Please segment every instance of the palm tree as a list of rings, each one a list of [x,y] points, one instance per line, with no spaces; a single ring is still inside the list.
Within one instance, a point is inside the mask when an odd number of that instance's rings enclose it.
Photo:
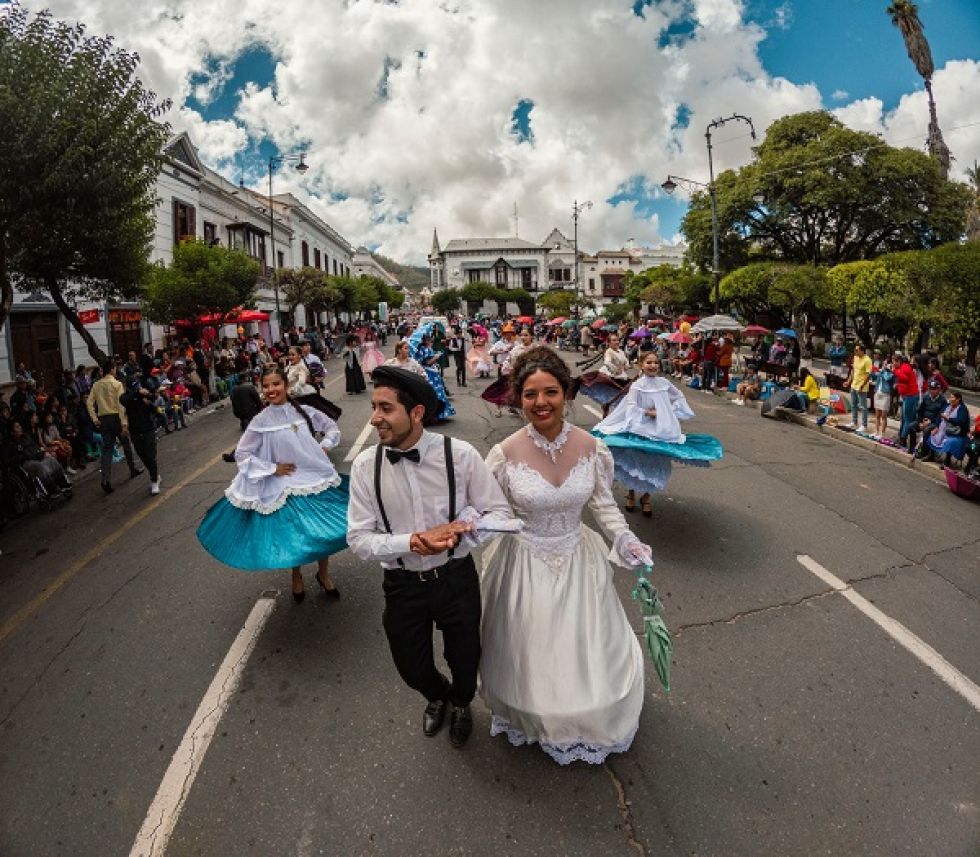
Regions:
[[[924,35],[923,27],[918,15],[918,7],[910,0],[894,0],[887,10],[894,25],[900,29],[909,56],[923,80],[928,98],[930,118],[927,143],[929,153],[939,164],[944,177],[948,177],[951,159],[951,154],[943,139],[939,126],[932,90],[932,78],[934,71],[934,65],[929,45]]]

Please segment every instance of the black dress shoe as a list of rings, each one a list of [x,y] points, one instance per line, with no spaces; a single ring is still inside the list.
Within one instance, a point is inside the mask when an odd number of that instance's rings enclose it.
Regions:
[[[114,489],[108,481],[102,481],[101,485],[103,492],[108,495],[112,493]]]
[[[130,470],[130,479],[135,478],[144,473],[144,469],[139,467],[135,467]]]
[[[458,749],[464,746],[472,731],[473,723],[469,705],[460,707],[453,706],[451,715],[450,726],[450,738],[452,746]]]
[[[222,458],[225,462],[230,463],[235,463],[235,455],[232,451],[232,453],[223,453]]]
[[[448,700],[444,699],[428,703],[424,711],[423,718],[423,732],[425,736],[432,737],[436,735],[442,727],[445,720],[446,710],[449,706]]]
[[[317,572],[315,575],[315,579],[321,588],[324,594],[328,599],[335,600],[340,600],[341,596],[339,589],[335,585],[332,589],[328,589],[325,585]]]

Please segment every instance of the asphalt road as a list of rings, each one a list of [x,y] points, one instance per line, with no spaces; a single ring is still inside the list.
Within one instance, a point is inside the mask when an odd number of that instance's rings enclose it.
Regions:
[[[634,748],[600,767],[559,767],[536,748],[516,748],[488,735],[488,712],[476,705],[476,732],[463,752],[452,750],[445,732],[432,741],[420,735],[421,699],[400,684],[380,626],[380,571],[344,552],[331,562],[343,599],[332,603],[314,594],[308,568],[306,602],[294,605],[286,572],[247,574],[220,566],[198,547],[194,528],[234,474],[218,457],[239,435],[228,408],[195,417],[190,430],[165,437],[160,448],[165,493],[151,500],[145,476],[104,497],[95,478],[82,480],[69,506],[23,519],[0,533],[0,849],[2,857],[106,857],[130,854],[166,772],[222,663],[263,593],[279,592],[235,686],[223,697],[220,720],[193,784],[179,783],[180,807],[166,854],[177,855],[655,855],[976,855],[980,849],[980,728],[972,691],[980,681],[980,516],[978,508],[913,472],[798,426],[774,422],[705,394],[691,393],[699,430],[722,439],[726,458],[710,470],[676,468],[667,493],[655,498],[654,517],[629,519],[657,557],[655,576],[675,639],[672,693],[665,695],[648,669],[646,702]],[[486,450],[521,425],[513,416],[497,419],[477,396],[485,381],[457,393],[458,418],[443,429]],[[928,646],[916,655],[798,559],[806,555]],[[342,379],[329,390],[344,407],[343,442],[334,459],[340,465],[368,419],[369,400],[340,394]],[[931,650],[968,683],[955,689],[925,663]],[[632,619],[631,574],[620,571],[616,582]],[[596,419],[580,402],[574,419],[587,427]]]

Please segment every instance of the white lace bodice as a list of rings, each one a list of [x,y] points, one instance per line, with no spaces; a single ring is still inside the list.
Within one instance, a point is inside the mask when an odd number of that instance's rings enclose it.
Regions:
[[[519,445],[511,446],[509,459],[501,445],[494,446],[486,462],[502,488],[517,517],[525,523],[522,532],[513,536],[524,543],[556,573],[566,565],[581,541],[583,508],[588,505],[601,529],[613,544],[610,560],[624,566],[634,565],[633,561],[622,552],[627,545],[639,542],[629,529],[611,491],[614,463],[608,448],[600,440],[590,445],[592,449],[577,447],[578,458],[557,485],[551,481],[537,468],[526,460],[527,445],[520,439]],[[535,450],[543,458],[547,458],[541,450]]]

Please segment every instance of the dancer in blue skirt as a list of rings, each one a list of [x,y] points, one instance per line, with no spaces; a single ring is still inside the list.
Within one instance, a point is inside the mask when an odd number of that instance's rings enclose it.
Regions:
[[[271,366],[262,374],[262,392],[269,405],[251,420],[234,451],[239,473],[220,500],[208,511],[196,534],[202,545],[213,557],[232,567],[249,571],[280,568],[292,568],[292,593],[298,603],[305,595],[301,566],[315,560],[319,567],[315,578],[328,598],[339,599],[340,593],[330,577],[327,557],[346,548],[348,479],[339,475],[326,454],[340,442],[340,432],[336,423],[320,411],[288,398],[286,372],[278,366]]]
[[[425,372],[428,381],[442,405],[441,409],[435,421],[440,422],[450,419],[456,415],[455,409],[451,403],[442,378],[439,365],[441,353],[432,350],[433,332],[438,326],[430,321],[413,334],[409,341],[410,350],[413,358],[421,365]]]
[[[635,511],[636,491],[641,493],[641,508],[644,515],[651,516],[650,493],[664,489],[670,477],[672,459],[690,465],[706,467],[723,456],[721,442],[709,435],[684,435],[679,422],[695,417],[683,393],[666,379],[659,376],[660,360],[654,352],[647,352],[640,361],[641,374],[614,406],[609,415],[594,427],[592,433],[603,439],[611,451],[615,465],[613,478],[628,489],[626,511]]]

